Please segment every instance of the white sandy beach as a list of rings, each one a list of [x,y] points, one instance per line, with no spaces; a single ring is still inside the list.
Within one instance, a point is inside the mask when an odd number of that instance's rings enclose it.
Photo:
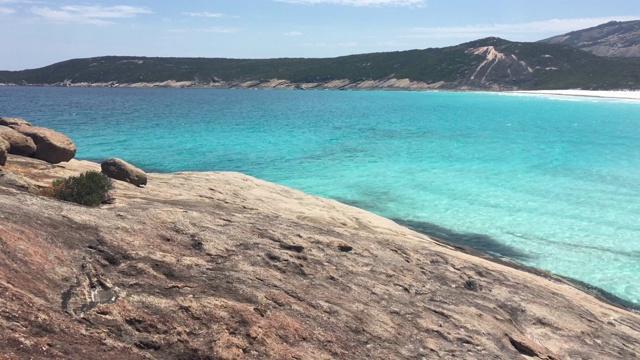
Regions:
[[[509,93],[519,94],[538,95],[547,95],[568,96],[587,97],[604,98],[617,99],[640,100],[640,91],[620,90],[611,91],[597,90],[577,90],[572,89],[568,90],[542,90],[520,91],[514,91]]]

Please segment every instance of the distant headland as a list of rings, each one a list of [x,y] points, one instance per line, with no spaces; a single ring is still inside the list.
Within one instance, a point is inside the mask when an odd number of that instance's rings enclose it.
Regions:
[[[174,58],[110,56],[68,60],[41,68],[18,71],[0,71],[0,85],[100,87],[176,87],[282,89],[383,90],[470,90],[500,91],[572,89],[594,90],[640,89],[640,57],[634,57],[636,47],[640,49],[639,21],[620,23],[608,23],[591,29],[533,43],[514,42],[494,37],[485,38],[451,47],[364,54],[327,58],[230,59],[222,58]],[[568,40],[579,36],[592,38],[593,46],[581,48],[581,43]],[[592,37],[605,31],[616,35]],[[609,50],[616,47],[625,47],[625,51]]]

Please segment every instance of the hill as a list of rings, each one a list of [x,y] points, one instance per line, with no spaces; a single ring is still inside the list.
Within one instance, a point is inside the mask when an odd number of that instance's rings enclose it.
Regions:
[[[613,21],[590,28],[576,31],[542,40],[539,42],[551,44],[558,44],[570,46],[592,53],[599,56],[614,57],[640,57],[640,20],[621,22]]]
[[[308,59],[304,58],[256,59],[119,57],[113,56],[70,60],[37,69],[0,72],[0,83],[26,85],[83,86],[192,86],[233,88],[366,89],[448,89],[509,90],[582,88],[587,89],[635,89],[640,87],[639,59],[621,59],[603,58],[566,46],[542,43],[519,43],[492,37],[450,47],[344,56],[335,58]]]

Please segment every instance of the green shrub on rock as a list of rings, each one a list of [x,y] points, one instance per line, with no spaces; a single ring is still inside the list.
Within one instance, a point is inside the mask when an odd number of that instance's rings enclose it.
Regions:
[[[104,200],[108,198],[107,194],[113,187],[112,180],[106,176],[99,172],[93,171],[89,171],[77,176],[70,177],[66,179],[57,180],[53,182],[53,197],[60,200],[72,202],[87,206],[99,206]]]

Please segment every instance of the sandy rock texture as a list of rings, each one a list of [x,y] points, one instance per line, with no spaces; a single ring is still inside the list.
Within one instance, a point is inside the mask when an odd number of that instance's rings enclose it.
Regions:
[[[75,160],[57,165],[11,155],[1,173],[11,173],[12,182],[0,182],[0,359],[356,359],[636,359],[640,357],[640,315],[606,304],[555,277],[542,277],[466,254],[368,212],[236,173],[198,173],[148,174],[149,184],[142,189],[116,181],[114,204],[89,208],[32,194],[23,189],[48,185],[52,180],[90,170],[101,171],[98,164]]]

